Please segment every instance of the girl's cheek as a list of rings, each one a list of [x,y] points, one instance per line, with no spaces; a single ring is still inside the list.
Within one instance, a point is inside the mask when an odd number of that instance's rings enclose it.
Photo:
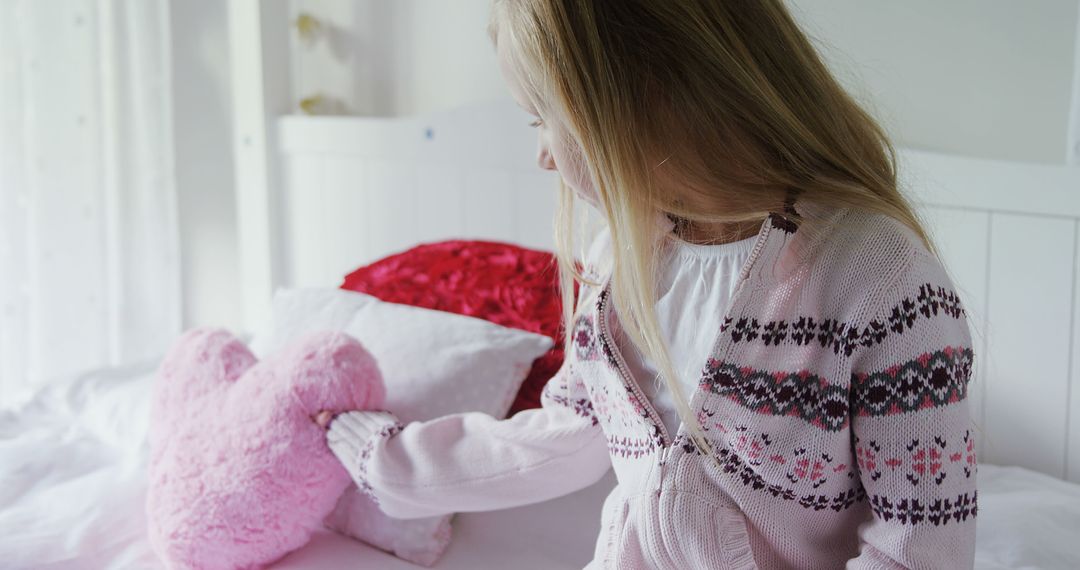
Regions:
[[[577,196],[591,205],[598,211],[603,211],[599,201],[598,193],[596,191],[587,172],[576,171],[574,181],[568,181]]]
[[[598,196],[593,192],[586,193],[575,189],[575,191],[579,198],[588,203],[598,212],[603,212],[603,209],[599,203]]]
[[[565,183],[572,189],[577,197],[588,203],[599,212],[603,211],[580,149],[575,144],[567,143],[560,132],[550,132],[548,141],[550,145],[548,149],[554,164],[558,165],[558,170]]]
[[[592,203],[598,207],[599,199],[587,167],[579,154],[572,157],[571,161],[575,185],[582,198]]]
[[[564,162],[567,166],[567,172],[563,173],[564,181],[571,186],[577,196],[591,205],[599,211],[602,209],[599,203],[599,198],[592,181],[586,166],[579,155],[572,154],[563,158]]]

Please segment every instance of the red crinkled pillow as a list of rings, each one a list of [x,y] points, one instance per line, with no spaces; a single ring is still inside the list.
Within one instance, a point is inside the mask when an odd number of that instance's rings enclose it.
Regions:
[[[561,307],[556,259],[553,253],[498,242],[450,240],[417,246],[360,268],[347,275],[340,288],[365,293],[386,301],[481,318],[500,325],[542,334],[555,339],[554,347],[534,362],[508,413],[509,417],[521,410],[540,407],[540,394],[545,384],[559,369],[563,361]]]

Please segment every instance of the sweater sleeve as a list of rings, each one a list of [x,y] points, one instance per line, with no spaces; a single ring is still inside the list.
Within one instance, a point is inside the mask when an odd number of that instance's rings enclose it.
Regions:
[[[541,390],[541,408],[523,410],[504,420],[479,412],[459,413],[403,425],[393,413],[385,410],[344,412],[330,423],[326,442],[362,491],[368,494],[386,515],[404,520],[460,512],[496,510],[546,501],[587,487],[598,481],[612,466],[606,439],[581,376],[575,365],[575,351],[567,351],[563,365]],[[592,279],[601,279],[609,253],[609,235],[605,228],[595,237],[584,257],[583,272]],[[578,293],[579,307],[596,293],[594,288],[582,283]]]
[[[577,491],[598,481],[612,467],[606,437],[593,411],[592,404],[570,350],[562,366],[541,391],[541,408],[525,409],[503,420],[481,412],[456,413],[426,421],[416,421],[403,425],[393,413],[384,410],[354,411],[341,414],[331,422],[327,434],[328,445],[350,474],[355,483],[375,501],[384,513],[395,518],[410,519],[459,512],[494,510],[541,502]]]
[[[974,355],[967,315],[943,266],[932,254],[920,249],[909,266],[884,294],[879,308],[862,334],[852,360],[851,409],[852,443],[860,477],[873,517],[859,528],[860,554],[846,564],[848,569],[945,568],[972,568],[974,564],[977,507],[975,446],[968,391]]]

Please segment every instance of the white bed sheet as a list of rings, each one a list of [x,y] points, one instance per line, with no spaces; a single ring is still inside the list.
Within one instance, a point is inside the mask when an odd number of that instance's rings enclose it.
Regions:
[[[4,568],[65,569],[110,569],[163,568],[148,547],[144,512],[147,414],[156,361],[140,365],[103,370],[62,381],[40,391],[20,409],[0,410],[0,561]],[[453,521],[454,535],[447,552],[435,568],[454,569],[502,568],[577,569],[589,562],[598,530],[600,506],[616,479],[611,471],[601,481],[586,489],[552,501],[499,511],[458,514]],[[977,568],[1080,568],[1080,486],[1020,468],[980,465]],[[274,569],[421,568],[351,539],[327,531],[318,533],[309,544],[272,565]]]

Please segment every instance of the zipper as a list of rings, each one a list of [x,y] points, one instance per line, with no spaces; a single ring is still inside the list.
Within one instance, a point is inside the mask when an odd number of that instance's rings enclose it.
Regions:
[[[656,492],[658,497],[661,491],[663,478],[664,458],[671,446],[669,436],[662,420],[657,412],[631,375],[621,353],[615,343],[609,328],[607,306],[611,295],[609,279],[604,288],[599,308],[599,321],[601,328],[602,342],[607,343],[625,383],[635,395],[646,410],[646,414],[660,432],[662,445],[659,453],[660,463],[660,473]]]
[[[610,332],[607,311],[608,300],[611,296],[609,275],[602,291],[600,303],[598,307],[601,341],[607,343],[614,357],[623,380],[643,405],[649,418],[660,432],[662,445],[659,454],[659,472],[656,490],[657,497],[661,496],[665,463],[670,457],[674,446],[661,417],[629,372],[628,367]],[[740,273],[740,277],[735,292],[739,293],[749,274],[750,269],[762,250],[772,227],[771,217],[764,221],[757,240]],[[726,320],[736,305],[734,295],[723,318]],[[719,332],[713,343],[713,350],[723,333]]]
[[[599,309],[600,314],[598,319],[601,325],[601,332],[603,342],[607,343],[614,356],[623,379],[646,409],[647,413],[659,430],[661,434],[662,443],[666,446],[669,442],[667,431],[659,415],[630,373],[623,357],[615,343],[609,327],[607,307],[610,294],[610,281],[605,285],[603,298],[601,301]]]
[[[667,461],[670,456],[671,451],[674,446],[672,444],[661,449],[659,463],[660,469],[655,496],[660,497],[662,493],[662,488],[664,477],[664,469]]]

